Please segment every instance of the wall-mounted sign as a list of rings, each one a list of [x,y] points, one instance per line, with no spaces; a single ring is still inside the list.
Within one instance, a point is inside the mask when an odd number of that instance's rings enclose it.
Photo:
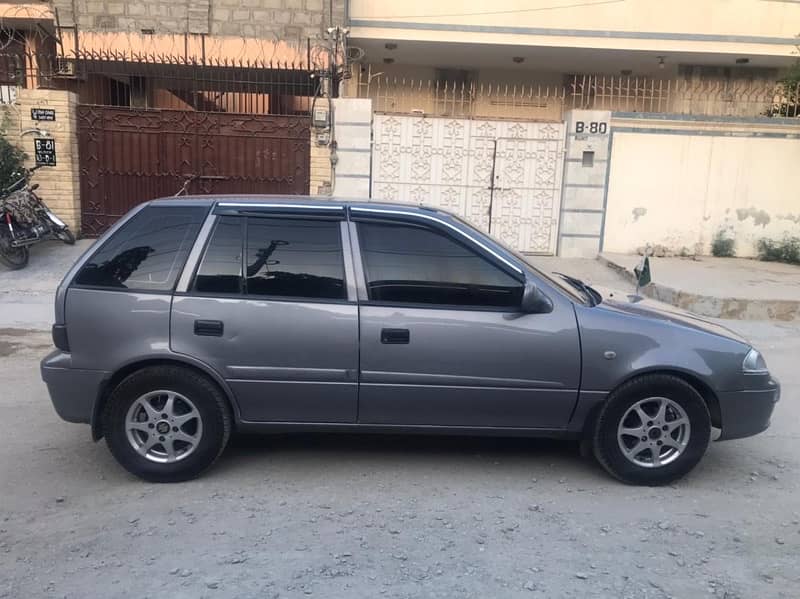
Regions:
[[[600,122],[594,121],[590,122],[580,121],[575,121],[575,134],[596,134],[605,135],[608,131],[608,124],[605,122]]]
[[[56,166],[56,153],[55,140],[51,138],[34,138],[34,146],[35,164],[38,166]]]
[[[54,109],[38,108],[31,108],[31,119],[37,121],[56,121],[55,111]]]

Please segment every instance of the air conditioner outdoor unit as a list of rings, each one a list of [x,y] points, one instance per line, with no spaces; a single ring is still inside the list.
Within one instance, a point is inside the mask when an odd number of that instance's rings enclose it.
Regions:
[[[63,78],[74,78],[77,76],[76,71],[76,64],[74,60],[62,57],[56,57],[55,70],[54,75]]]

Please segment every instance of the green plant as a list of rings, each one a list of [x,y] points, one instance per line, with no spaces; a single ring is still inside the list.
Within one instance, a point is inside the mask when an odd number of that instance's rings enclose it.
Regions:
[[[784,72],[784,76],[777,81],[779,88],[779,97],[765,112],[766,116],[779,117],[800,117],[800,58]],[[800,45],[798,45],[796,53],[800,52]],[[796,38],[800,39],[799,34]]]
[[[726,230],[720,229],[715,235],[712,241],[711,250],[713,256],[718,257],[735,257],[735,240],[727,234]]]
[[[780,240],[775,240],[767,238],[763,238],[758,241],[758,255],[760,260],[767,261],[774,261],[792,264],[800,264],[800,237],[791,236],[787,236]]]
[[[4,189],[12,183],[20,178],[24,171],[24,167],[23,163],[26,156],[24,152],[8,140],[4,135],[0,135],[0,189]]]

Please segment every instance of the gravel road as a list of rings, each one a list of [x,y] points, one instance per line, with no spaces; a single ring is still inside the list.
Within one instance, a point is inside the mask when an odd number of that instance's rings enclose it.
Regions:
[[[580,458],[574,443],[486,439],[301,435],[237,439],[217,465],[200,480],[177,485],[152,485],[133,478],[116,465],[103,443],[92,444],[87,426],[65,424],[55,415],[38,374],[38,360],[51,346],[46,334],[15,329],[0,330],[0,449],[0,597],[189,597],[395,597],[697,597],[740,598],[798,597],[800,586],[800,433],[800,368],[800,324],[737,322],[727,322],[757,343],[785,389],[771,429],[757,438],[714,444],[699,467],[685,480],[666,488],[633,488],[614,482],[593,462]]]

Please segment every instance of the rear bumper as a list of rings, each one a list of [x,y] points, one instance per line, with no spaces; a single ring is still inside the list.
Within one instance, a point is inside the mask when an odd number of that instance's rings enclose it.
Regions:
[[[771,378],[764,389],[723,392],[718,394],[722,423],[722,433],[718,440],[724,440],[748,437],[762,432],[768,428],[774,408],[780,397],[780,386],[777,380]]]
[[[51,400],[56,411],[63,420],[76,423],[90,423],[92,419],[94,406],[103,380],[107,378],[109,373],[102,371],[77,369],[71,368],[71,354],[56,349],[43,359],[40,365],[42,379],[46,383]]]

